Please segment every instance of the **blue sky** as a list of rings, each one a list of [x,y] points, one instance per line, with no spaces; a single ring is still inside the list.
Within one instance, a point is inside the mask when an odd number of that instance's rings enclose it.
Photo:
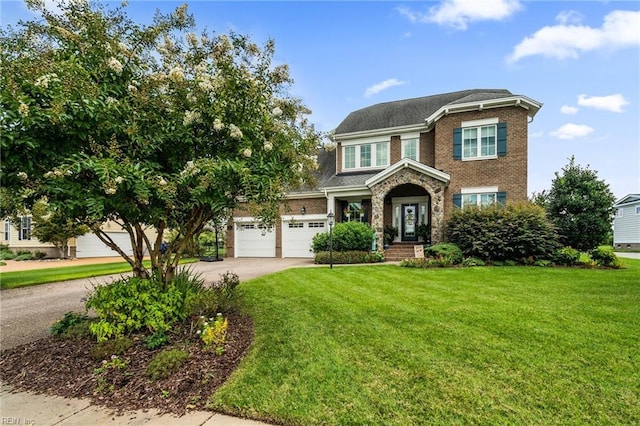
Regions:
[[[321,132],[333,130],[349,112],[372,104],[473,88],[503,88],[543,103],[543,107],[530,125],[529,144],[529,194],[548,189],[554,176],[574,154],[577,163],[597,171],[599,177],[608,183],[617,199],[631,193],[640,193],[640,5],[638,1],[594,1],[444,0],[427,2],[342,2],[338,1],[316,2],[249,2],[187,1],[199,27],[225,33],[230,30],[249,35],[258,43],[273,37],[276,43],[276,62],[288,64],[295,82],[290,91],[312,110],[311,120]],[[185,2],[130,1],[128,9],[130,17],[139,22],[149,22],[155,9],[168,11]],[[2,0],[0,14],[2,27],[33,16],[20,1]]]

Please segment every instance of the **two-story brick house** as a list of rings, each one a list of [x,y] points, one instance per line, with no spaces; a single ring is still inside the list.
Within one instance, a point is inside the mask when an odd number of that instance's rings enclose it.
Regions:
[[[377,104],[350,113],[336,128],[333,137],[336,149],[320,151],[318,158],[319,174],[317,189],[288,195],[280,226],[265,230],[252,218],[239,213],[234,216],[234,224],[227,238],[228,255],[238,257],[312,257],[309,247],[312,236],[327,229],[327,213],[334,212],[337,222],[355,220],[366,222],[375,227],[378,247],[382,247],[384,226],[395,226],[399,231],[396,241],[422,242],[416,227],[422,224],[428,226],[430,243],[442,242],[445,222],[453,208],[480,204],[527,200],[527,168],[528,124],[543,105],[535,100],[500,89],[475,89]]]

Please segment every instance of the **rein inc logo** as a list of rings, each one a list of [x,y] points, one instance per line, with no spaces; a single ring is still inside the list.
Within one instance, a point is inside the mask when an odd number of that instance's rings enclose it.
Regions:
[[[31,419],[26,417],[1,417],[0,420],[0,424],[3,425],[19,425],[34,426],[35,424],[34,420]]]

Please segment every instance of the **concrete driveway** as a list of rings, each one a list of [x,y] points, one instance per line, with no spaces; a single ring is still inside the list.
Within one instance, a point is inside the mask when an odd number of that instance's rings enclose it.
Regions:
[[[0,291],[0,349],[7,349],[48,336],[51,325],[69,311],[83,312],[84,308],[83,300],[95,285],[107,283],[121,275],[114,275],[46,284]],[[186,265],[202,275],[207,282],[218,280],[220,275],[228,271],[236,272],[242,281],[293,267],[313,266],[313,259],[283,259],[243,258],[237,259],[227,258],[223,261],[215,262],[198,262]],[[51,266],[61,266],[59,263]]]

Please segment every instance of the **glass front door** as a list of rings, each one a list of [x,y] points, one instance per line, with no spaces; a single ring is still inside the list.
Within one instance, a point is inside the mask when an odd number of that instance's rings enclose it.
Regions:
[[[418,203],[414,204],[402,204],[402,226],[401,237],[402,241],[417,241],[418,237],[417,235],[418,209]]]

